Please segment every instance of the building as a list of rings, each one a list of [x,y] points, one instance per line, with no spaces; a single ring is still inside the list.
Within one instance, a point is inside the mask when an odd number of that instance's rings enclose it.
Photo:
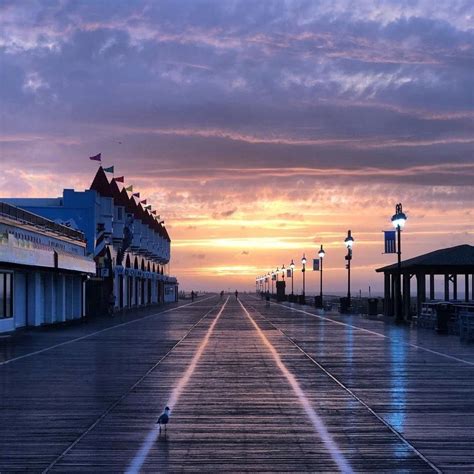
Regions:
[[[396,280],[400,274],[403,280],[401,289],[402,311],[403,319],[410,319],[411,285],[411,280],[416,278],[417,315],[420,315],[422,304],[428,301],[436,301],[435,276],[442,276],[444,301],[458,301],[458,277],[462,277],[463,302],[472,302],[474,298],[474,246],[466,244],[438,250],[406,260],[401,262],[400,269],[396,263],[375,270],[380,273],[384,273],[384,312],[386,316],[393,316],[395,312],[396,288]],[[426,291],[427,279],[429,292]]]
[[[90,188],[84,191],[65,189],[62,196],[57,198],[46,198],[8,199],[6,201],[34,213],[78,229],[86,235],[87,251],[93,256],[96,263],[96,276],[87,282],[87,314],[104,313],[113,293],[116,309],[128,308],[177,301],[178,289],[177,279],[169,275],[171,240],[164,224],[146,202],[146,199],[140,199],[140,194],[129,191],[122,182],[122,178],[109,180],[103,168],[99,167]]]
[[[86,246],[85,237],[82,232],[72,229],[6,203],[0,202],[0,332],[10,332],[25,326],[37,326],[81,318],[85,313],[85,282],[89,274],[94,276],[96,269],[95,262],[86,256]]]

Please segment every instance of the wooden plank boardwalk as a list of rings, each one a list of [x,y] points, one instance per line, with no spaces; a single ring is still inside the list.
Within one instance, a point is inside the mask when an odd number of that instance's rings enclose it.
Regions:
[[[404,345],[403,340],[378,337],[341,324],[272,304],[270,308],[251,297],[244,297],[241,304],[232,297],[226,305],[217,297],[100,332],[89,332],[85,338],[0,366],[0,472],[125,472],[133,466],[144,472],[248,472],[337,472],[341,458],[353,472],[432,472],[436,470],[471,472],[474,466],[473,403],[474,396],[473,367]],[[181,387],[166,437],[153,437],[155,420],[176,387]],[[25,343],[21,355],[28,354]]]

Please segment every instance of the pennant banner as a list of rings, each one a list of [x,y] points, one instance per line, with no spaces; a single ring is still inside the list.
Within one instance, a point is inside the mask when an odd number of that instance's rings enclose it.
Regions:
[[[141,193],[137,192],[132,195],[138,198],[140,198],[140,194]]]
[[[98,154],[94,156],[89,157],[90,160],[97,161],[101,161],[101,153]]]
[[[104,172],[111,173],[113,174],[114,172],[114,166],[112,166],[110,167],[104,168]]]
[[[146,199],[139,201],[143,204],[146,204],[147,203],[147,199]]]
[[[151,209],[152,205],[150,204],[145,206],[144,205],[144,209]]]
[[[396,231],[384,231],[384,235],[385,253],[397,253],[396,246]]]
[[[127,190],[125,191],[133,192],[133,185],[131,185],[125,188]]]
[[[122,177],[117,177],[113,179],[117,182],[124,183],[124,176],[120,176]]]
[[[320,269],[320,263],[319,259],[313,259],[313,271],[319,271]]]

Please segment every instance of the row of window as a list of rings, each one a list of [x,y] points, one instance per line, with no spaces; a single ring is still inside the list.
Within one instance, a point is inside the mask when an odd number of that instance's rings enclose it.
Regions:
[[[0,272],[0,319],[10,318],[13,317],[13,273]]]

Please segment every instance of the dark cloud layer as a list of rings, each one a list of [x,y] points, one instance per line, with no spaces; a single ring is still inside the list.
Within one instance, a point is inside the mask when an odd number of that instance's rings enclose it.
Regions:
[[[295,168],[323,170],[316,176],[309,171],[308,180],[385,182],[402,184],[470,186],[473,168],[462,168],[473,163],[474,126],[473,89],[474,53],[474,7],[470,0],[353,2],[348,0],[295,2],[199,1],[140,1],[88,2],[58,1],[1,2],[0,56],[1,66],[1,160],[9,170],[20,162],[36,172],[58,170],[58,163],[73,172],[85,172],[80,159],[101,150],[126,172],[138,175],[181,179],[186,171],[193,184],[210,176],[209,185],[220,187],[213,172],[230,168],[246,170]],[[254,179],[279,179],[255,170]],[[290,174],[293,180],[304,179],[305,171]],[[250,177],[244,175],[244,187],[250,187]],[[452,170],[438,166],[452,163]]]

